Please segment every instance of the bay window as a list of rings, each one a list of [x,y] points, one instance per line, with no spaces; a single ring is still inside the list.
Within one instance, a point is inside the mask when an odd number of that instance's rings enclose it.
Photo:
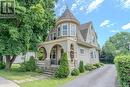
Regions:
[[[62,28],[63,30],[62,29],[63,33],[62,32],[63,36],[66,36],[67,35],[67,31],[68,27],[67,29],[67,24],[63,24]]]
[[[69,35],[73,36],[76,36],[76,25],[75,24],[71,24],[71,29],[70,27],[71,34]]]

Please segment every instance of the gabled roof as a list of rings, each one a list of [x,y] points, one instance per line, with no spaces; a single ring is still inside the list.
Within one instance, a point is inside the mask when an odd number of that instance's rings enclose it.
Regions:
[[[85,42],[87,37],[88,31],[88,30],[92,24],[92,22],[90,22],[80,25],[80,28],[79,28],[82,36]]]
[[[79,22],[76,18],[71,12],[68,8],[67,8],[64,12],[61,17],[59,17],[58,21],[65,19],[75,20],[75,21]]]

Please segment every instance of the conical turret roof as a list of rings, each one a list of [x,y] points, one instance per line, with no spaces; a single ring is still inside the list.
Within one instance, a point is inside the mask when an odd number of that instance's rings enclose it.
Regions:
[[[61,17],[58,17],[60,18],[56,21],[60,21],[67,20],[74,21],[78,23],[80,22],[76,19],[76,18],[71,12],[68,8],[64,11],[64,12]]]

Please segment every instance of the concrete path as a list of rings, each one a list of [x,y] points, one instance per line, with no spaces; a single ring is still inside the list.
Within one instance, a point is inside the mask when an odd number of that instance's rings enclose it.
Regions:
[[[19,86],[15,83],[9,80],[5,79],[4,78],[0,77],[0,87],[21,87]]]
[[[115,66],[113,65],[105,65],[104,67],[100,68],[89,73],[84,76],[82,76],[72,81],[67,84],[66,84],[63,86],[61,87],[117,87],[116,84],[116,73]]]

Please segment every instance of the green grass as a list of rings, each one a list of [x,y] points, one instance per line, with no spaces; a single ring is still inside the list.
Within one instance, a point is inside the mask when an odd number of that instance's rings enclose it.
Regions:
[[[69,76],[69,77],[64,79],[60,79],[52,78],[44,80],[39,80],[30,82],[26,82],[21,84],[18,84],[22,87],[58,87],[63,85],[68,82],[73,80],[81,76],[83,76],[87,74],[89,72],[87,71],[84,73],[82,73],[78,76]]]
[[[32,72],[19,72],[18,69],[20,66],[19,64],[13,64],[11,70],[10,71],[4,70],[0,70],[0,76],[10,80],[21,80],[29,78],[40,75],[40,73]]]
[[[29,82],[23,83],[19,85],[22,87],[56,87],[61,86],[66,83],[76,78],[77,77],[74,77],[70,76],[70,77],[63,79],[58,79],[52,78],[44,80],[40,80]]]

